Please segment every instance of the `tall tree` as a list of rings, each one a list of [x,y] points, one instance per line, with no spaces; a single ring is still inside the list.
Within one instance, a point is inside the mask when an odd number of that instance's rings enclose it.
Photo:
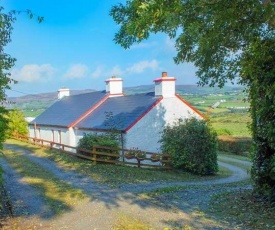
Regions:
[[[44,17],[38,16],[34,14],[31,10],[19,11],[13,10],[6,13],[3,7],[0,4],[0,150],[2,147],[2,142],[5,140],[7,127],[7,121],[4,114],[7,114],[7,111],[3,105],[7,103],[6,98],[6,90],[10,88],[10,84],[17,82],[11,78],[10,69],[14,66],[16,59],[11,56],[5,52],[5,48],[11,41],[11,36],[13,28],[12,25],[17,20],[15,16],[21,13],[24,13],[28,15],[30,19],[36,19],[40,24],[44,19]]]
[[[16,60],[9,55],[10,54],[5,53],[4,49],[6,46],[11,40],[12,25],[15,20],[15,19],[11,13],[6,13],[4,12],[4,8],[0,6],[0,102],[3,106],[0,106],[0,148],[2,148],[2,142],[4,141],[5,137],[5,132],[7,128],[7,122],[4,116],[6,112],[5,108],[2,104],[6,101],[6,97],[5,90],[10,88],[9,84],[13,82],[14,82],[10,77],[9,69],[10,70],[14,65],[15,61]]]
[[[228,1],[220,0],[129,0],[125,3],[113,6],[110,13],[116,23],[120,25],[120,29],[115,35],[114,41],[126,48],[149,37],[151,33],[161,32],[167,34],[171,39],[175,39],[177,54],[174,59],[177,64],[184,62],[193,62],[197,68],[197,75],[200,79],[198,85],[222,86],[228,81],[232,81],[237,77],[247,88],[251,105],[252,127],[254,143],[254,158],[252,173],[256,190],[260,192],[267,192],[275,200],[275,89],[275,63],[274,53],[275,47],[275,0],[232,0]]]

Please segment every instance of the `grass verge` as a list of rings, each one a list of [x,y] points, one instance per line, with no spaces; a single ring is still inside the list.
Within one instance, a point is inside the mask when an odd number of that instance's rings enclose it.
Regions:
[[[4,185],[4,181],[2,176],[4,172],[1,166],[0,167],[0,230],[3,226],[3,222],[4,222],[6,218],[11,217],[13,214],[11,204],[6,192]],[[1,152],[0,154],[2,154]]]
[[[243,163],[239,161],[234,161],[234,159],[240,160],[238,159],[240,158],[233,158],[233,160],[230,156],[231,159],[225,158],[227,159],[221,157],[223,156],[228,157],[228,155],[220,154],[219,153],[218,159],[219,161],[233,165],[237,166],[245,170],[249,173],[250,173],[251,165],[249,164]]]
[[[218,151],[218,156],[223,156],[235,159],[246,161],[251,162],[251,161],[250,157],[244,156],[233,154],[227,153],[229,152],[224,152],[220,151],[219,153]]]
[[[275,229],[275,207],[272,208],[270,204],[261,200],[256,199],[251,190],[240,190],[237,192],[222,193],[212,197],[210,204],[210,213],[215,215],[218,219],[222,221],[234,223],[234,227],[239,227],[235,229]]]
[[[136,218],[133,218],[132,216],[120,213],[119,212],[116,223],[113,225],[112,229],[117,230],[127,230],[131,229],[140,230],[153,230],[153,228],[148,224],[143,221],[140,220]]]
[[[232,173],[222,167],[217,175],[213,176],[204,176],[204,177],[195,175],[179,170],[164,170],[144,168],[142,169],[134,167],[106,164],[94,164],[93,162],[81,159],[71,155],[54,150],[49,149],[36,146],[26,143],[15,140],[9,140],[5,143],[10,144],[15,144],[22,147],[27,149],[33,152],[37,155],[41,157],[45,157],[51,159],[66,170],[74,170],[83,174],[89,176],[94,180],[100,183],[105,183],[112,187],[116,187],[122,184],[159,182],[178,181],[194,181],[215,179],[229,176]]]
[[[8,150],[4,150],[5,158],[10,165],[23,177],[23,181],[36,189],[45,201],[46,205],[49,205],[52,210],[55,214],[59,214],[71,209],[75,205],[81,202],[84,198],[88,197],[81,190],[73,188],[73,187],[58,178],[54,175],[48,171],[42,168],[25,157],[19,154],[14,151]]]

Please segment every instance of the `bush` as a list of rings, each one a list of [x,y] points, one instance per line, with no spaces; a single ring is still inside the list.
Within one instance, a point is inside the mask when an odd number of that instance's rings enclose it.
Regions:
[[[100,135],[94,134],[87,134],[85,132],[83,138],[80,139],[77,147],[81,149],[83,149],[92,150],[95,145],[114,148],[119,148],[119,144],[118,141],[111,138],[107,136]],[[97,155],[97,156],[98,159],[115,160],[119,158],[115,156],[105,156]],[[114,154],[118,154],[119,152],[115,150],[102,149],[102,150],[99,149],[98,151],[102,151],[102,152]],[[78,150],[78,153],[81,154],[90,156],[91,155],[83,151]]]
[[[218,145],[218,150],[221,151],[227,152],[234,153],[238,155],[249,156],[249,152],[251,151],[252,141],[252,139],[250,138],[235,137],[229,136],[219,136]]]
[[[26,121],[25,120],[23,112],[17,109],[13,109],[15,110],[9,110],[6,116],[7,121],[8,123],[8,127],[6,131],[7,136],[10,137],[15,134],[27,135],[28,133],[28,125]]]
[[[185,170],[195,174],[203,175],[207,175],[214,174],[218,171],[217,158],[217,135],[215,131],[210,127],[206,121],[202,120],[198,120],[194,118],[183,120],[185,121],[180,120],[172,126],[165,127],[163,133],[162,132],[161,145],[162,151],[171,154],[172,158],[172,163],[171,161],[173,167]]]

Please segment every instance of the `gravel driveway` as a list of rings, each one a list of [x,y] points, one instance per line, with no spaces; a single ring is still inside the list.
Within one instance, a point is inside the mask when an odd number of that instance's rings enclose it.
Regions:
[[[238,188],[231,186],[227,186],[228,184],[248,179],[248,175],[246,171],[236,166],[220,162],[220,165],[234,172],[230,177],[213,180],[197,182],[176,182],[156,183],[132,185],[124,185],[117,189],[113,189],[97,183],[87,176],[71,171],[65,171],[52,161],[48,159],[38,157],[32,152],[22,147],[16,145],[8,144],[4,148],[13,150],[27,157],[32,161],[46,169],[59,178],[77,188],[82,190],[92,198],[85,203],[76,207],[68,212],[58,217],[54,216],[51,210],[44,204],[43,199],[39,195],[34,188],[22,182],[20,175],[15,172],[9,165],[4,158],[0,158],[0,163],[6,172],[4,176],[6,183],[6,187],[10,197],[13,202],[15,215],[19,217],[15,220],[17,229],[111,229],[117,221],[123,216],[127,216],[134,219],[139,219],[156,229],[191,226],[197,229],[232,229],[231,223],[221,223],[214,217],[199,214],[207,209],[212,195],[227,191],[231,191]],[[164,194],[151,199],[143,198],[137,194],[154,190],[158,188],[170,187],[173,186],[189,186],[183,187],[180,191]],[[3,229],[12,229],[9,225]],[[242,161],[238,163],[249,164]]]

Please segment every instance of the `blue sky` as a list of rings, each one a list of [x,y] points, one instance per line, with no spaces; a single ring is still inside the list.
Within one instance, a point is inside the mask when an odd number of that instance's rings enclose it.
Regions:
[[[161,76],[161,72],[167,71],[169,76],[177,77],[177,84],[194,84],[198,81],[195,75],[195,67],[191,64],[176,65],[172,60],[175,55],[174,42],[163,34],[152,35],[149,39],[126,50],[113,42],[114,34],[119,28],[109,14],[111,6],[124,1],[114,0],[80,0],[76,1],[60,0],[2,0],[1,2],[6,11],[11,10],[22,10],[30,9],[37,15],[45,17],[44,21],[40,24],[35,20],[30,20],[27,15],[23,13],[19,15],[12,35],[12,42],[6,47],[5,51],[17,59],[16,65],[11,71],[12,77],[18,80],[18,84],[12,86],[12,90],[7,91],[7,96],[23,96],[27,94],[33,94],[56,91],[60,88],[65,87],[72,89],[90,89],[101,90],[105,89],[104,80],[114,75],[124,78],[124,86],[132,86],[152,84],[154,79]]]

